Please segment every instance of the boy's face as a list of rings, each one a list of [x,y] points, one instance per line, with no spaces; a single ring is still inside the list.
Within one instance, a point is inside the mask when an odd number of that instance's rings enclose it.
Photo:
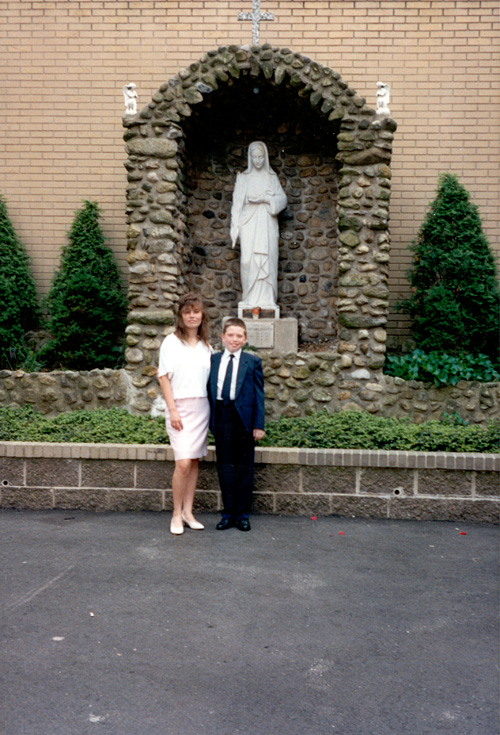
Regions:
[[[225,347],[229,352],[234,353],[243,347],[247,339],[245,330],[241,327],[237,326],[229,326],[221,336],[222,341]]]

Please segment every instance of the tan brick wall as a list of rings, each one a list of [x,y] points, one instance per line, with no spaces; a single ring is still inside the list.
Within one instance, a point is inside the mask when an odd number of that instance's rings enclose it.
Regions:
[[[207,50],[232,43],[243,44],[251,41],[251,23],[237,21],[238,11],[251,9],[251,0],[4,0],[0,4],[0,59],[3,87],[0,123],[3,138],[0,146],[1,190],[7,198],[12,221],[31,256],[40,293],[46,293],[75,211],[83,199],[98,200],[104,211],[104,228],[125,274],[125,155],[122,139],[123,83],[136,82],[140,107],[145,106],[160,85]],[[435,191],[439,173],[454,171],[479,206],[486,235],[495,251],[500,254],[498,223],[500,203],[500,98],[499,13],[497,0],[262,0],[262,10],[275,13],[275,22],[262,23],[261,42],[287,46],[339,71],[346,82],[374,106],[377,80],[389,82],[392,88],[391,113],[398,123],[393,154],[393,192],[391,206],[392,257],[390,286],[393,301],[407,292],[408,244],[415,236]],[[390,333],[405,333],[405,320],[391,316]]]

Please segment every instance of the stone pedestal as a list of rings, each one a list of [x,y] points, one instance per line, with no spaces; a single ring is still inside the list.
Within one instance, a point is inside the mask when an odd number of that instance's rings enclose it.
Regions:
[[[248,344],[258,349],[265,349],[274,350],[283,353],[297,352],[298,348],[298,323],[295,318],[273,319],[249,319],[244,319],[246,325]]]

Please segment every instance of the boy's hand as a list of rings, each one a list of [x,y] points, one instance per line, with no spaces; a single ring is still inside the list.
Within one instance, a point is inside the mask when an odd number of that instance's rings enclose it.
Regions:
[[[253,432],[253,438],[257,441],[261,440],[265,435],[265,431],[261,429],[254,429]]]

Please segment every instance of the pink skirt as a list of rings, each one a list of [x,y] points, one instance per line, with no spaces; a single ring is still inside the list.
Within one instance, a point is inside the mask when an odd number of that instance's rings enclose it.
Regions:
[[[197,459],[207,455],[207,437],[210,411],[208,398],[197,398],[182,398],[175,401],[183,426],[181,432],[171,427],[169,413],[167,408],[165,413],[166,421],[166,428],[173,451],[175,460],[184,459]]]

